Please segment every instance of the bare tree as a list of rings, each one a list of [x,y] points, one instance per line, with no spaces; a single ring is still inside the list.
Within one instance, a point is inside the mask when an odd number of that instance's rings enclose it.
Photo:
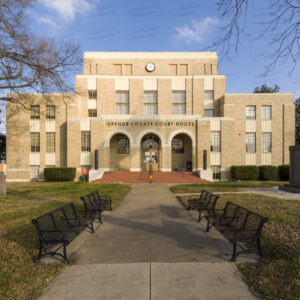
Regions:
[[[300,50],[300,0],[268,0],[267,11],[263,14],[262,19],[258,24],[262,27],[262,32],[255,37],[255,39],[265,38],[269,39],[270,49],[270,53],[262,54],[269,59],[268,63],[265,67],[264,75],[266,75],[275,68],[278,63],[292,62],[291,72],[293,71],[299,58]],[[217,0],[217,9],[224,25],[219,28],[221,32],[221,37],[215,40],[208,48],[220,49],[223,56],[229,58],[233,53],[238,51],[240,40],[242,35],[249,36],[247,32],[247,26],[250,4],[253,4],[255,0]]]
[[[45,36],[37,36],[30,30],[27,12],[27,8],[35,2],[34,0],[0,0],[0,100],[18,102],[24,107],[28,108],[26,93],[42,93],[44,100],[49,92],[67,93],[73,91],[70,78],[75,78],[71,74],[77,71],[81,62],[80,47],[71,41],[64,42]],[[12,94],[14,96],[6,96]]]

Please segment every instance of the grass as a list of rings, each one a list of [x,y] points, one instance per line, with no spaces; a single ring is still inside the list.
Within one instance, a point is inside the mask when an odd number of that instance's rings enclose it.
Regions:
[[[171,191],[176,194],[185,193],[200,193],[202,189],[212,192],[224,192],[241,191],[240,187],[241,188],[249,188],[268,187],[281,186],[287,183],[289,183],[285,181],[232,181],[228,182],[214,182],[207,184],[185,184],[175,185],[171,187]]]
[[[79,197],[97,189],[102,194],[111,196],[113,201],[112,208],[114,209],[122,200],[129,191],[130,187],[126,185],[112,184],[92,184],[73,182],[67,183],[7,183],[7,195],[0,196],[0,299],[34,299],[38,297],[49,281],[53,278],[66,266],[65,264],[51,265],[43,265],[32,262],[37,257],[38,249],[38,239],[35,228],[30,222],[33,218],[71,201],[79,208],[83,208]]]
[[[280,299],[289,300],[300,299],[300,200],[284,200],[268,196],[253,194],[232,194],[223,194],[218,201],[218,208],[224,207],[226,201],[230,200],[260,214],[268,217],[269,221],[264,227],[262,238],[262,249],[264,254],[264,258],[259,260],[256,264],[249,263],[243,264],[239,264],[238,267],[244,276],[247,283],[251,289],[260,295],[262,299],[266,299],[275,300]],[[178,197],[182,204],[188,207],[187,196]]]

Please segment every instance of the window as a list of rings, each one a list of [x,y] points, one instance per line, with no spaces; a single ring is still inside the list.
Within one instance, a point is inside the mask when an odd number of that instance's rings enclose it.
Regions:
[[[123,137],[118,137],[117,140],[117,154],[128,154],[129,152],[129,139],[125,136],[121,136]]]
[[[116,113],[119,114],[129,114],[129,92],[127,91],[117,91],[116,94]]]
[[[204,91],[204,99],[207,100],[214,100],[214,91],[212,90],[207,90],[209,91]]]
[[[179,75],[188,75],[188,65],[186,64],[180,64],[179,67]]]
[[[32,132],[34,133],[30,133],[31,137],[31,152],[40,152],[40,133],[36,132]]]
[[[130,64],[125,64],[124,67],[124,75],[132,75],[132,65]]]
[[[34,180],[38,180],[39,178],[39,172],[40,166],[36,165],[37,166],[30,166],[30,179]]]
[[[272,119],[272,106],[262,106],[262,117],[260,118],[265,119]]]
[[[183,137],[181,136],[176,136],[178,137],[174,137],[172,141],[172,153],[175,154],[183,154],[184,152],[184,146]]]
[[[246,119],[256,119],[256,106],[246,106]]]
[[[53,105],[47,105],[46,108],[46,119],[55,119],[55,106]]]
[[[157,115],[158,113],[158,104],[157,97],[157,93],[156,91],[154,92],[144,92],[144,114],[147,115]]]
[[[55,133],[51,133],[53,132],[49,133],[46,133],[46,152],[51,153],[51,152],[55,152],[56,150],[56,144],[55,137]]]
[[[177,75],[177,65],[175,64],[170,64],[170,71],[171,75]]]
[[[262,152],[267,153],[267,152],[271,152],[272,150],[272,134],[268,132],[269,133],[262,133]]]
[[[217,165],[213,165],[215,166],[211,166],[211,167],[213,174],[213,179],[219,179],[221,178],[220,174],[221,176],[221,166]]]
[[[38,105],[35,105],[31,106],[31,119],[40,119],[40,106]]]
[[[97,91],[95,90],[89,90],[88,93],[88,99],[97,99]]]
[[[205,64],[204,67],[204,74],[207,75],[211,75],[212,73],[212,65],[210,64]]]
[[[81,131],[81,151],[86,151],[90,152],[91,150],[91,132],[89,131]]]
[[[256,134],[254,133],[246,133],[246,152],[251,153],[255,153],[256,151]]]
[[[91,118],[97,117],[97,109],[88,109],[88,116]]]
[[[205,109],[204,112],[204,117],[213,117],[214,111],[213,109]]]
[[[185,91],[178,91],[174,92],[173,90],[172,95],[172,114],[175,115],[185,115],[186,113],[186,95]]]
[[[115,64],[114,67],[114,71],[115,75],[122,75],[122,65],[120,64]]]
[[[216,132],[211,132],[211,151],[214,152],[220,152],[221,150],[221,143],[220,138],[221,140],[221,135],[220,131],[214,131]]]

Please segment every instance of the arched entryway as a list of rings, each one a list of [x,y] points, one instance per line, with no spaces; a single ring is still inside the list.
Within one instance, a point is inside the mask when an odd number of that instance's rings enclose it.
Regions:
[[[151,171],[159,171],[160,167],[161,155],[160,150],[161,146],[161,142],[159,137],[157,135],[149,133],[144,136],[141,140],[141,162],[142,170],[147,171],[151,169],[153,170]]]
[[[190,137],[186,134],[180,133],[173,137],[171,145],[172,168],[172,171],[192,171],[192,141]]]
[[[113,135],[110,141],[110,169],[113,170],[130,170],[131,163],[130,146],[130,142],[128,137],[124,134],[116,134],[114,135]]]

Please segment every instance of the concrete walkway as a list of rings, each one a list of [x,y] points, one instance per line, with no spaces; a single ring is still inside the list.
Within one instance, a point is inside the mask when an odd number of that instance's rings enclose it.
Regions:
[[[231,255],[232,245],[213,229],[209,234],[204,232],[204,224],[195,223],[196,215],[184,209],[165,184],[133,184],[131,191],[116,210],[111,213],[104,222],[70,258],[72,265],[51,282],[40,299],[44,300],[61,299],[86,299],[173,299],[256,299],[249,291],[234,263],[229,262]],[[249,258],[239,257],[239,262]]]

